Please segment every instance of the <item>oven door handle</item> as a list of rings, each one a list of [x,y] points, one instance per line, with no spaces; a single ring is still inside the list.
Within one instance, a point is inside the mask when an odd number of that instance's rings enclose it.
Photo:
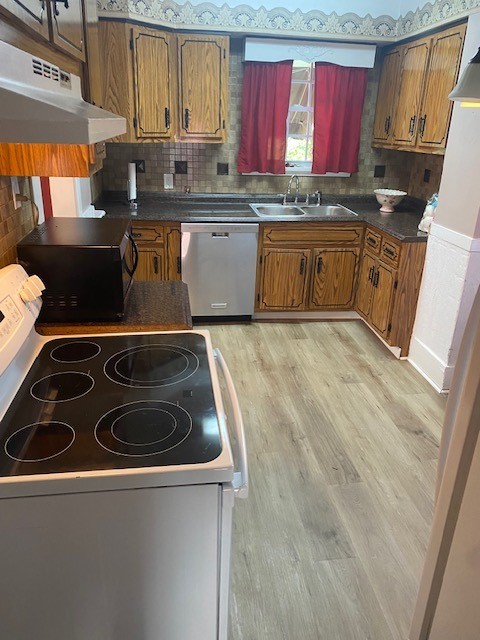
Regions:
[[[237,451],[238,465],[238,471],[234,471],[233,487],[235,496],[241,498],[247,498],[249,485],[248,474],[248,461],[244,425],[237,394],[229,369],[219,349],[214,349],[214,356],[226,382],[227,390],[231,403],[233,411],[233,418]]]
[[[132,279],[137,268],[138,264],[139,255],[137,246],[133,237],[131,233],[130,235],[129,233],[128,238],[131,244],[134,256],[133,265],[131,271],[129,268],[127,264],[126,265],[126,270],[131,279]]]

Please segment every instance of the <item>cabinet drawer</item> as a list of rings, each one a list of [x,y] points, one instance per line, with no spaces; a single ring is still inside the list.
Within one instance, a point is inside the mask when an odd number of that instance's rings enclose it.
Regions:
[[[400,251],[400,245],[397,244],[385,238],[384,238],[382,242],[380,253],[381,259],[394,266],[398,266]]]
[[[303,246],[322,245],[344,245],[353,246],[361,244],[363,230],[361,226],[348,225],[338,226],[319,224],[304,225],[295,223],[291,223],[287,225],[280,224],[273,226],[265,226],[263,229],[263,241],[265,246],[273,244],[277,245],[290,244],[300,244]]]
[[[382,238],[380,234],[375,232],[368,228],[367,229],[365,235],[365,246],[370,252],[375,254],[379,254],[381,246]]]
[[[165,240],[164,235],[164,226],[148,225],[140,225],[137,223],[132,226],[132,235],[137,243],[155,243],[163,246]]]

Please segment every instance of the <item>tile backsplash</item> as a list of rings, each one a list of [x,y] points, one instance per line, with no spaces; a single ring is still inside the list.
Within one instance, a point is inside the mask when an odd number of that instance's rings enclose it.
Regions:
[[[23,202],[19,208],[15,209],[13,201],[10,177],[0,176],[0,268],[12,263],[16,262],[16,244],[33,229],[33,216],[32,205],[28,202]],[[19,178],[19,187],[20,193],[30,198],[31,196],[30,180],[27,178]]]
[[[239,174],[236,170],[237,156],[240,133],[240,112],[243,69],[241,40],[231,39],[228,128],[226,144],[170,143],[154,143],[132,144],[108,143],[102,178],[104,190],[126,190],[127,164],[133,160],[145,160],[145,174],[137,174],[137,186],[140,191],[163,191],[163,173],[175,173],[175,163],[187,162],[187,174],[174,174],[174,191],[181,191],[188,188],[194,193],[283,193],[286,188],[289,176],[248,176]],[[379,68],[375,67],[369,73],[363,116],[359,157],[359,172],[348,178],[301,177],[301,192],[312,192],[319,189],[326,193],[339,194],[357,194],[370,193],[376,188],[393,188],[406,190],[412,195],[422,197],[423,192],[428,193],[441,175],[441,165],[437,156],[432,163],[431,179],[428,185],[422,184],[423,170],[419,179],[412,180],[412,167],[417,165],[416,154],[371,148],[371,142],[379,74]],[[381,167],[376,173],[384,177],[375,177],[375,167]],[[228,176],[225,168],[228,164]]]

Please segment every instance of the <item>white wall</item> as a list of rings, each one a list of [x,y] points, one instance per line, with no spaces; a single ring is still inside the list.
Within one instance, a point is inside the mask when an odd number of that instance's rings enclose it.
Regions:
[[[476,291],[480,283],[480,109],[466,109],[455,103],[439,193],[439,205],[428,243],[425,267],[410,351],[409,360],[440,390],[448,390],[466,320]],[[462,70],[476,52],[480,42],[480,13],[474,13],[469,19],[462,63]]]

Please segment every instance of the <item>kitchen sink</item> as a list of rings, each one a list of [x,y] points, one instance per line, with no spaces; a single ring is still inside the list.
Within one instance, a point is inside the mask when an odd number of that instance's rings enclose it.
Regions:
[[[341,205],[307,205],[297,204],[293,205],[289,204],[285,205],[277,204],[250,204],[251,209],[260,217],[294,217],[303,216],[307,217],[311,216],[320,217],[353,216],[357,216],[357,214]]]
[[[250,206],[257,215],[263,217],[268,217],[272,216],[276,217],[283,216],[303,216],[307,214],[299,206],[293,205],[269,204],[250,204]]]

